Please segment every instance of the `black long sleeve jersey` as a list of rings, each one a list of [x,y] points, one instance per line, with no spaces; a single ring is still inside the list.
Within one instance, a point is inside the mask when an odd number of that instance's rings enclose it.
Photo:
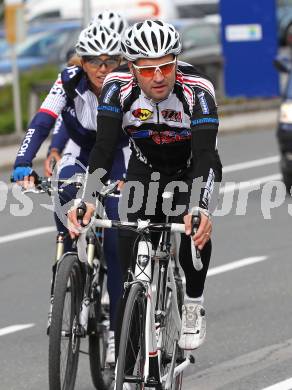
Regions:
[[[212,83],[191,65],[179,61],[174,88],[167,98],[159,102],[155,102],[146,96],[129,70],[124,67],[106,77],[99,101],[97,122],[99,130],[97,134],[96,142],[91,152],[89,164],[89,174],[100,168],[104,168],[108,173],[112,163],[115,147],[123,130],[129,137],[132,151],[138,159],[155,170],[170,176],[175,174],[193,165],[192,174],[193,178],[202,177],[206,188],[202,191],[199,203],[201,207],[207,208],[215,181],[221,181],[221,164],[217,150],[218,115],[214,89]]]

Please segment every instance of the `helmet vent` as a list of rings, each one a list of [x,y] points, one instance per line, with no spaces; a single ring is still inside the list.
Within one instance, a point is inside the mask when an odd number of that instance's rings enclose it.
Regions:
[[[134,39],[135,44],[139,47],[138,48],[144,52],[145,50],[145,49],[136,37]],[[145,44],[146,44],[146,41],[145,43],[146,39],[144,32],[143,34],[142,32],[141,36]],[[143,35],[144,34],[144,37]]]
[[[164,38],[165,38],[162,30],[160,30],[160,37],[161,47],[164,47]]]
[[[154,32],[151,32],[151,38],[153,46],[155,51],[158,52],[158,44],[156,36]]]

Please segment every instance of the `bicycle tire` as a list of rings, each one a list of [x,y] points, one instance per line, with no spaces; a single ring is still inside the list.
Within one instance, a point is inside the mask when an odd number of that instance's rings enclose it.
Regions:
[[[109,320],[108,308],[106,309],[102,304],[102,294],[105,288],[105,280],[104,276],[105,272],[103,256],[101,255],[101,251],[97,251],[100,259],[100,268],[97,286],[94,288],[90,310],[88,327],[89,331],[89,356],[91,377],[94,385],[97,390],[107,390],[109,387],[112,380],[114,367],[111,367],[106,364],[106,357],[108,334],[108,325],[106,325]]]
[[[52,313],[52,318],[49,337],[49,390],[74,390],[78,366],[80,342],[80,338],[76,334],[75,330],[79,322],[79,315],[83,293],[83,286],[82,271],[77,256],[69,254],[62,259],[58,267],[55,285],[54,296],[54,303]],[[65,348],[65,360],[63,357],[63,341],[67,341]]]
[[[115,390],[123,390],[123,385],[125,382],[125,376],[127,375],[132,377],[133,382],[136,378],[135,389],[144,389],[144,382],[142,382],[146,358],[145,345],[145,329],[146,305],[145,288],[139,283],[135,283],[131,286],[125,307],[121,332],[116,376]]]
[[[177,362],[181,362],[184,357],[184,351],[176,344],[174,342],[175,335],[177,331],[174,320],[172,318],[173,311],[172,310],[173,299],[172,296],[173,292],[167,287],[166,294],[166,299],[165,316],[161,328],[163,333],[162,334],[161,356],[160,365],[160,372],[162,377],[167,374],[173,354],[176,353],[176,358]],[[183,295],[184,297],[182,282],[179,273],[174,271],[174,276],[176,288],[178,308],[181,316],[181,309],[183,301]],[[171,390],[181,390],[183,373],[179,373],[175,378],[171,386]]]

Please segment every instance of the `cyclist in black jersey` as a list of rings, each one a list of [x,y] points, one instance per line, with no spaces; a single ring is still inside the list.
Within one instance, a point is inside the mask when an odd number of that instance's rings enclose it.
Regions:
[[[128,60],[129,69],[119,69],[106,77],[99,102],[97,122],[99,131],[90,156],[89,169],[90,174],[101,168],[108,172],[111,166],[116,145],[123,131],[129,136],[132,152],[127,171],[127,180],[131,182],[137,181],[143,184],[142,205],[138,211],[127,213],[128,220],[134,221],[138,218],[161,222],[165,216],[163,212],[162,192],[174,183],[182,183],[176,187],[173,206],[184,205],[184,210],[176,217],[176,221],[185,223],[186,235],[182,235],[179,253],[180,262],[186,276],[186,294],[182,311],[182,326],[179,344],[181,348],[191,350],[196,348],[204,342],[206,331],[206,322],[205,311],[202,305],[204,285],[211,254],[211,239],[212,224],[208,209],[215,182],[221,182],[222,168],[217,149],[218,116],[214,90],[212,83],[189,64],[178,61],[177,56],[181,50],[181,41],[178,33],[172,25],[158,20],[146,20],[127,29],[122,40],[122,49],[124,57]],[[132,258],[132,250],[136,237],[134,233],[121,231],[119,239],[124,276]],[[195,271],[192,261],[191,246],[195,243],[201,250],[203,267],[202,271]],[[201,222],[197,232],[190,241],[192,207],[198,207],[201,214]],[[96,185],[92,174],[88,176],[86,202]],[[156,195],[151,190],[155,181],[159,183],[156,205],[149,211],[149,205]],[[196,199],[192,191],[193,183],[199,182],[199,178],[203,178],[203,185]],[[68,215],[71,226],[80,227],[76,219],[76,214],[74,210]],[[84,223],[88,223],[93,212],[93,206],[90,205],[84,218]],[[135,193],[131,192],[128,206],[134,202]],[[75,228],[71,227],[72,236],[77,235]]]

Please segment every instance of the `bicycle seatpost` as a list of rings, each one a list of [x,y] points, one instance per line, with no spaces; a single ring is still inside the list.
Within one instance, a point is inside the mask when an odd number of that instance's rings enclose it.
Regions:
[[[192,241],[191,245],[192,251],[192,256],[194,268],[198,271],[200,271],[203,267],[203,265],[201,259],[201,255],[200,251],[197,246],[196,247]],[[197,231],[199,227],[201,220],[200,212],[197,210],[193,212],[192,219],[192,230],[191,237],[196,234]]]

